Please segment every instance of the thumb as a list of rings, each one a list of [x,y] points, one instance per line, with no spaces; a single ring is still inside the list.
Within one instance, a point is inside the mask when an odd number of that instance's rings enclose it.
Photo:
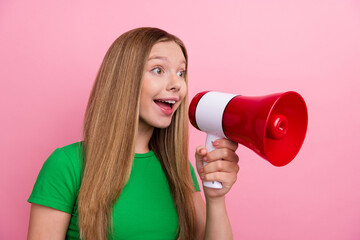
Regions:
[[[198,172],[203,166],[203,159],[207,154],[208,152],[205,146],[198,146],[196,149],[195,157],[196,159],[196,166]]]

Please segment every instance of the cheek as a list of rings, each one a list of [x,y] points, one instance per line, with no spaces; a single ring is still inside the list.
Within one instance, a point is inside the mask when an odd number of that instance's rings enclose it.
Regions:
[[[140,94],[141,94],[140,98],[141,100],[145,100],[148,98],[153,98],[158,92],[160,88],[161,90],[161,83],[150,77],[144,77],[143,82],[142,80],[142,85]]]
[[[181,88],[181,94],[182,98],[183,98],[187,95],[188,91],[186,82],[184,82],[182,87]]]
[[[161,79],[148,78],[147,80],[143,82],[143,88],[145,93],[145,90],[147,94],[150,95],[155,95],[159,93],[164,88],[164,84],[162,80],[161,82]]]

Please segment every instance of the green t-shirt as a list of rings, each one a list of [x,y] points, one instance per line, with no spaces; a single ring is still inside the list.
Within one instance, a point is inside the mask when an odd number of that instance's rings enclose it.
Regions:
[[[119,198],[113,208],[113,234],[112,239],[154,239],[158,240],[163,239],[175,239],[178,222],[178,217],[165,174],[163,171],[160,163],[152,150],[150,152],[142,154],[135,154],[134,161],[130,177]],[[65,239],[79,239],[78,219],[77,208],[77,197],[81,182],[82,156],[82,142],[77,142],[64,147],[56,149],[49,157],[44,164],[39,174],[28,202],[50,207],[71,214],[71,218]],[[190,163],[191,174],[193,179],[195,192],[200,190],[194,170]]]

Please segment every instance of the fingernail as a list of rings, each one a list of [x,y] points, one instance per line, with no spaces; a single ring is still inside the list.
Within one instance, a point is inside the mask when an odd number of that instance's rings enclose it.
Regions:
[[[203,173],[204,169],[202,167],[199,171],[199,173]]]
[[[202,179],[206,178],[205,177],[204,175],[199,177]]]
[[[205,161],[207,161],[207,157],[203,157],[203,161],[207,162]]]
[[[218,146],[219,144],[219,142],[218,141],[214,141],[213,144],[213,146]]]

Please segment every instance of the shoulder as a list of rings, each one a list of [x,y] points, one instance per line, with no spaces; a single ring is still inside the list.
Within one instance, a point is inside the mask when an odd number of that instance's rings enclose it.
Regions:
[[[77,142],[54,150],[44,163],[39,173],[32,192],[28,201],[34,203],[52,208],[69,213],[72,213],[73,207],[75,203],[81,182],[82,168],[82,142]]]
[[[82,142],[77,142],[64,146],[60,148],[58,148],[54,151],[59,151],[66,155],[69,158],[81,158],[83,153],[83,142],[81,141]]]
[[[80,142],[76,142],[65,146],[57,149],[56,150],[60,152],[69,159],[73,161],[75,161],[75,163],[78,163],[82,165],[83,157],[83,143],[82,141]]]
[[[41,170],[38,176],[47,175],[51,175],[51,179],[52,178],[57,176],[61,178],[73,176],[80,179],[81,175],[83,162],[83,153],[82,142],[77,142],[58,148],[56,148],[45,161]]]
[[[77,168],[81,169],[82,168],[83,156],[83,151],[82,142],[76,142],[59,148],[57,148],[53,151],[44,164],[44,166],[49,164],[60,167],[61,168],[68,166],[67,165],[71,166],[76,169]]]

